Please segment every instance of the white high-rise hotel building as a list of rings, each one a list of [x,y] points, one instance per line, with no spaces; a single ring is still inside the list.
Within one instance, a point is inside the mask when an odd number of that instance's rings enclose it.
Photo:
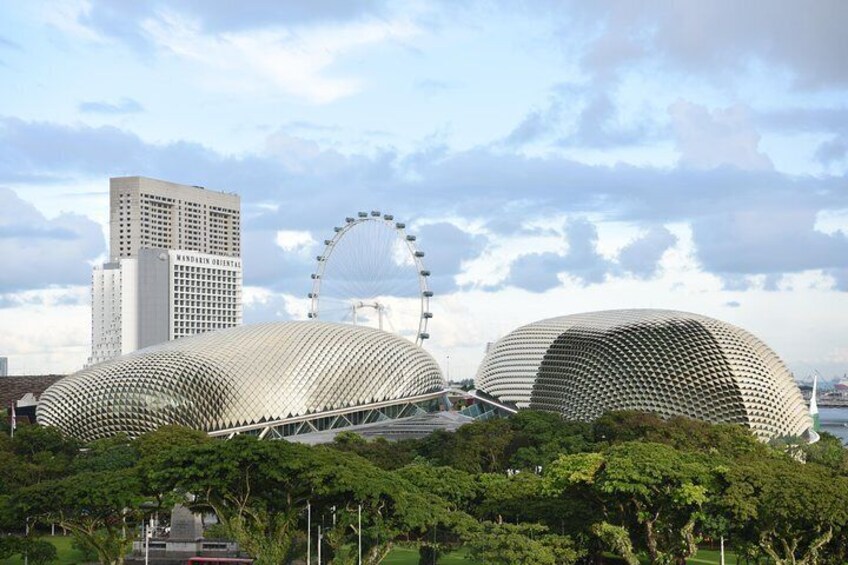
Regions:
[[[138,349],[188,335],[240,325],[242,321],[242,268],[240,256],[240,200],[239,195],[214,191],[141,177],[110,178],[110,262],[94,269],[92,279],[92,352],[88,364],[95,364]]]

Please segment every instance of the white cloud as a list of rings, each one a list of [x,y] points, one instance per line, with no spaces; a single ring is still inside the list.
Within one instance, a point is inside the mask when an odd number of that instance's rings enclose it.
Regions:
[[[244,286],[242,292],[242,300],[244,308],[248,308],[256,306],[266,305],[270,303],[274,297],[274,293],[270,290],[262,287],[252,286]]]
[[[612,260],[616,258],[621,250],[640,236],[646,232],[633,222],[607,221],[596,222],[599,237],[597,244],[597,249],[598,253],[608,260]]]
[[[310,306],[309,300],[289,294],[282,294],[281,296],[283,300],[284,308],[289,317],[294,320],[306,320],[309,312]]]
[[[710,110],[704,106],[694,104],[684,100],[677,100],[669,109],[682,164],[707,169],[728,165],[747,170],[772,170],[773,165],[769,157],[759,150],[760,135],[754,127],[750,111],[744,106],[736,105],[723,109]]]
[[[104,239],[100,226],[86,217],[75,214],[63,213],[52,219],[47,219],[35,206],[19,197],[14,191],[0,187],[0,255],[3,259],[4,268],[0,269],[0,292],[9,292],[60,285],[79,284],[90,279],[90,262],[104,252]]]
[[[810,367],[841,371],[846,364],[840,354],[845,351],[843,337],[848,330],[848,320],[844,315],[848,302],[848,293],[833,292],[827,279],[820,271],[810,271],[786,276],[778,290],[768,290],[756,285],[744,291],[726,290],[720,278],[701,270],[696,259],[691,227],[685,224],[674,224],[666,226],[677,238],[678,242],[663,255],[659,278],[649,281],[625,277],[609,277],[603,285],[586,285],[571,277],[562,277],[563,285],[540,294],[509,286],[494,292],[479,289],[465,290],[434,298],[430,340],[426,347],[444,367],[446,356],[450,355],[453,378],[471,377],[483,358],[485,342],[495,341],[517,327],[540,319],[589,311],[623,308],[665,308],[704,314],[735,324],[750,331],[775,350],[800,376]],[[741,306],[734,308],[726,307],[729,302],[738,302]],[[831,367],[824,364],[828,359],[835,364]]]
[[[275,244],[287,252],[292,252],[307,256],[317,243],[309,231],[285,230],[281,230],[276,232]]]
[[[480,256],[463,263],[463,272],[456,277],[456,282],[461,286],[469,286],[477,288],[493,287],[504,282],[509,277],[511,264],[518,258],[531,252],[538,253],[550,252],[555,253],[562,253],[567,246],[560,236],[552,235],[542,236],[493,237],[491,242]]]
[[[107,39],[96,30],[81,22],[91,13],[92,5],[89,0],[63,0],[45,4],[42,14],[42,19],[49,25],[74,38],[93,43],[106,43]]]
[[[90,307],[88,301],[89,289],[83,286],[69,288],[28,291],[0,297],[13,306],[0,309],[0,354],[9,357],[10,374],[70,373],[82,368],[90,352]]]
[[[848,209],[838,209],[834,210],[820,210],[816,215],[814,227],[815,230],[829,235],[833,235],[841,231],[848,233]]]
[[[155,44],[162,49],[194,62],[201,63],[215,73],[224,73],[233,87],[245,81],[250,88],[264,83],[289,94],[316,103],[327,103],[361,91],[362,81],[356,76],[330,76],[330,68],[337,60],[356,49],[388,42],[409,39],[419,32],[417,27],[406,19],[357,21],[351,23],[293,28],[279,28],[224,33],[217,35],[204,34],[199,23],[175,12],[161,12],[158,17],[145,20],[142,24],[144,30]]]
[[[243,302],[245,317],[245,324],[273,321],[306,320],[309,309],[309,301],[305,298],[282,292],[277,292],[271,289],[257,286],[245,286],[243,290]]]

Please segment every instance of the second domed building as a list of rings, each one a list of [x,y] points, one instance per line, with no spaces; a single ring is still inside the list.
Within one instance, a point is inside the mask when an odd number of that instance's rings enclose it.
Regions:
[[[518,328],[498,341],[484,358],[475,379],[478,390],[518,407],[558,412],[568,419],[589,421],[611,410],[638,410],[654,412],[664,417],[683,416],[718,423],[736,423],[749,426],[761,440],[784,436],[803,436],[813,426],[804,401],[788,369],[770,348],[747,331],[712,318],[683,312],[660,310],[614,310],[573,315],[543,320]]]

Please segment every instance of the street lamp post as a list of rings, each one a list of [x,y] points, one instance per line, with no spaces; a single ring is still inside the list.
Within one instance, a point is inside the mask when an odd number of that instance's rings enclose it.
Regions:
[[[309,500],[307,503],[307,515],[308,525],[307,529],[308,533],[307,548],[307,565],[311,565],[311,503]]]
[[[362,507],[360,503],[358,506],[358,564],[362,565],[362,532],[361,515]]]
[[[142,511],[142,529],[144,556],[145,565],[149,565],[149,541],[155,531],[154,524],[154,516],[157,516],[157,523],[158,521],[158,506],[151,502],[143,502],[140,507]]]
[[[318,541],[317,556],[318,565],[321,565],[321,544],[322,538],[321,527],[319,524],[318,528],[318,532],[317,541]]]
[[[149,525],[145,520],[143,523],[144,549],[145,561],[145,565],[149,565]]]

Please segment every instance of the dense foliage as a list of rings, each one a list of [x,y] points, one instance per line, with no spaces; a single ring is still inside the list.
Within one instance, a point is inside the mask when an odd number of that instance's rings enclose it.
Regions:
[[[464,546],[470,558],[480,563],[543,564],[599,563],[613,555],[627,563],[685,563],[703,543],[723,537],[742,558],[767,558],[777,564],[843,563],[848,555],[848,455],[838,439],[827,435],[810,447],[787,439],[771,446],[758,442],[743,427],[710,424],[679,418],[664,421],[650,414],[630,412],[609,413],[592,424],[567,422],[552,414],[525,411],[508,420],[489,420],[468,425],[453,433],[438,432],[418,441],[367,441],[349,432],[339,434],[332,444],[315,447],[243,436],[225,441],[179,427],[166,427],[133,441],[121,436],[83,446],[48,428],[21,426],[14,439],[0,435],[0,530],[13,536],[0,536],[0,559],[26,551],[32,562],[48,562],[56,556],[37,539],[38,528],[53,522],[72,534],[76,545],[103,563],[121,565],[144,513],[167,510],[177,502],[217,514],[215,537],[231,537],[261,565],[284,563],[305,555],[307,509],[310,505],[314,523],[324,523],[324,562],[355,563],[361,534],[364,563],[378,564],[397,543],[418,544],[424,564],[453,548]]]

